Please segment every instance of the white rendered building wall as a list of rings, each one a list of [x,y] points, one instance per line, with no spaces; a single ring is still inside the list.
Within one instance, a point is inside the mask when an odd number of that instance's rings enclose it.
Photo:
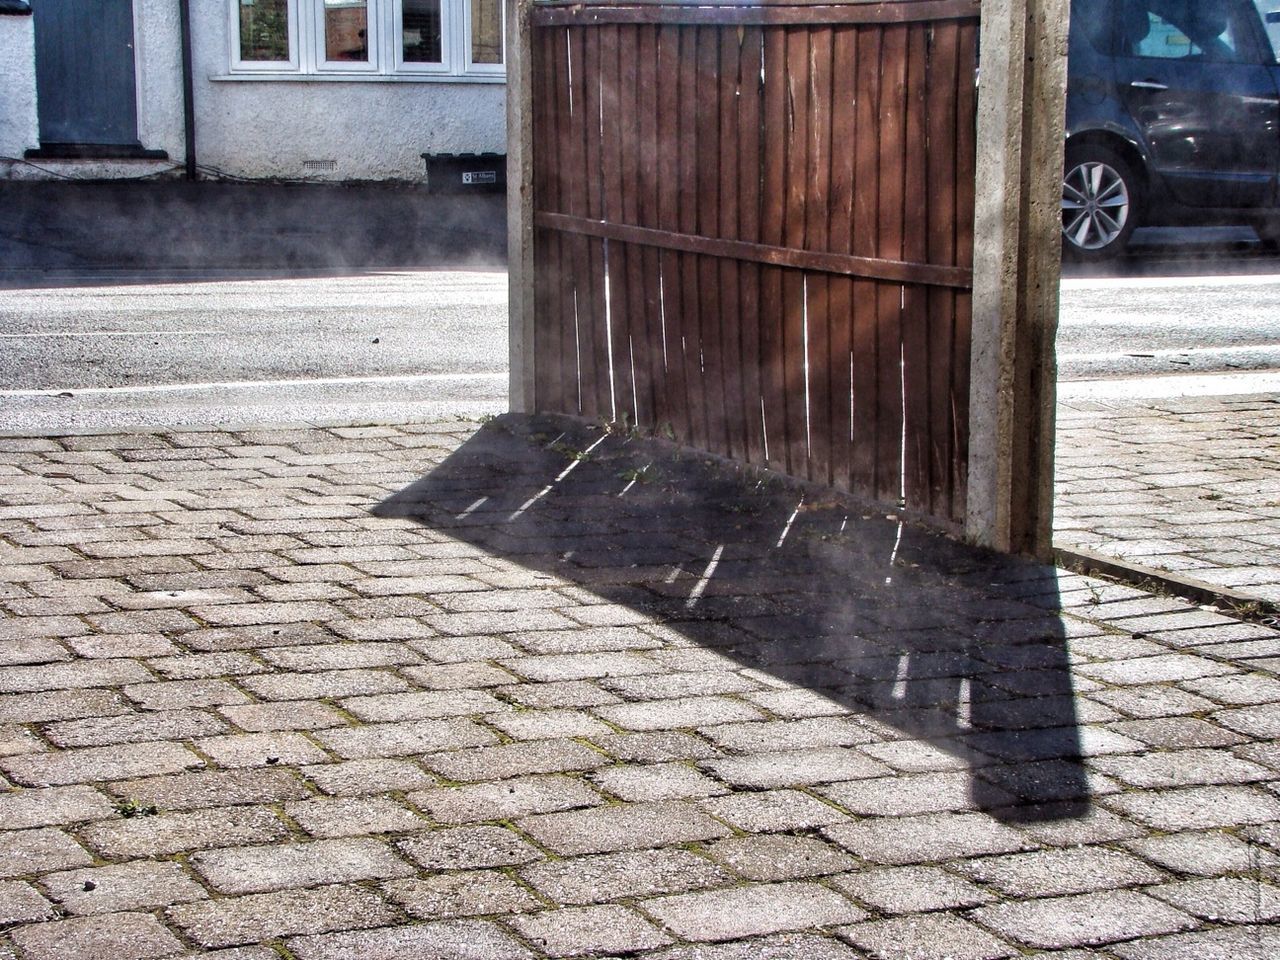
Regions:
[[[21,158],[26,150],[38,146],[38,125],[36,109],[33,20],[32,16],[0,15],[0,91],[4,91],[0,98],[0,158]],[[7,168],[14,165],[9,159],[0,159],[0,176],[4,175]]]

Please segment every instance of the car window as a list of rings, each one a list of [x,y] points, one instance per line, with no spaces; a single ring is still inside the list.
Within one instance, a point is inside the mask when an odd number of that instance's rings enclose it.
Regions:
[[[1119,11],[1122,44],[1130,56],[1163,59],[1192,59],[1219,62],[1248,62],[1255,59],[1249,24],[1245,17],[1255,15],[1251,8],[1224,0],[1124,0]]]
[[[1253,0],[1264,25],[1271,49],[1266,52],[1266,58],[1270,63],[1278,60],[1277,51],[1280,51],[1280,0]]]

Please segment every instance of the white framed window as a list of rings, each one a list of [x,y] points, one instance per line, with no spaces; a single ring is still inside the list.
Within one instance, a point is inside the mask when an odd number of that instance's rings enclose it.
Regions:
[[[232,74],[328,78],[332,79],[464,77],[500,79],[505,75],[503,40],[503,0],[230,0],[230,70]]]

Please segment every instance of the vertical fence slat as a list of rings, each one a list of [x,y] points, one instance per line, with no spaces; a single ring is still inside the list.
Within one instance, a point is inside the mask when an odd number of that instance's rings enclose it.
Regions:
[[[739,155],[742,134],[739,127],[740,41],[736,31],[721,29],[714,36],[719,45],[719,86],[716,103],[719,123],[718,154],[719,179],[718,190],[718,236],[731,239],[740,238]],[[719,270],[719,290],[720,366],[723,383],[724,410],[725,454],[731,457],[746,458],[741,323],[741,310],[738,261],[723,257],[716,265]]]
[[[833,110],[832,127],[829,245],[832,252],[851,253],[852,210],[854,192],[855,134],[855,111],[845,106],[856,94],[856,29],[844,26],[834,32],[832,81],[834,105],[845,108]],[[830,367],[830,457],[832,481],[841,488],[849,488],[852,378],[853,281],[846,277],[834,277],[829,281]]]
[[[902,306],[902,368],[904,431],[903,494],[910,509],[928,513],[932,508],[930,489],[930,435],[929,398],[930,372],[927,321],[927,293],[920,285],[912,284],[904,288]],[[927,147],[928,141],[926,84],[927,36],[924,24],[911,24],[907,31],[907,79],[905,133],[903,257],[915,263],[927,260]]]
[[[659,157],[657,137],[658,87],[658,27],[646,25],[639,28],[637,89],[639,98],[637,124],[639,165],[638,170],[638,223],[647,227],[658,227]],[[662,315],[660,258],[657,250],[647,246],[642,248],[640,260],[645,331],[644,360],[636,363],[647,371],[648,396],[641,395],[641,403],[647,403],[650,413],[645,425],[655,430],[670,419],[668,394],[671,381],[666,377],[664,336]]]
[[[788,120],[788,97],[786,73],[786,34],[784,28],[772,27],[764,30],[764,112],[762,133],[763,141],[763,204],[761,216],[761,238],[763,243],[781,246],[784,240],[785,186],[785,136]],[[768,465],[776,469],[785,469],[787,462],[787,398],[786,394],[782,279],[785,272],[781,267],[760,267],[761,346],[764,364],[765,389],[763,397],[768,448]]]
[[[975,23],[966,23],[960,27],[956,117],[956,263],[971,269],[974,259],[974,227],[976,155],[976,81],[978,31]],[[970,354],[972,338],[972,290],[957,292],[954,349],[951,366],[953,425],[952,482],[952,520],[962,523],[967,494],[968,444],[970,381]]]
[[[878,256],[888,259],[898,259],[902,257],[904,185],[907,41],[907,26],[896,24],[884,29],[880,109],[879,206]],[[877,292],[877,377],[876,497],[891,502],[899,497],[901,488],[902,401],[901,376],[901,305],[903,288],[900,284],[880,283]]]
[[[605,240],[590,238],[588,242],[588,270],[585,286],[586,301],[584,306],[580,290],[579,316],[585,349],[582,367],[584,376],[584,415],[593,418],[612,418],[609,358],[610,345],[607,337],[604,296]],[[585,184],[587,197],[586,216],[600,220],[603,214],[602,140],[600,124],[601,34],[600,29],[586,29],[584,35],[581,80],[575,87],[583,92],[581,116],[584,145]]]
[[[928,84],[928,207],[927,256],[931,262],[950,264],[956,263],[956,191],[955,186],[958,47],[959,33],[954,22],[933,25]],[[929,360],[931,376],[929,386],[930,449],[929,453],[930,501],[935,511],[951,516],[952,461],[955,450],[952,419],[952,383],[949,375],[954,347],[956,292],[935,287],[928,292]]]
[[[581,149],[576,147],[571,102],[572,93],[570,29],[552,30],[552,45],[555,64],[557,163],[556,175],[559,210],[568,213],[579,213],[580,189],[573,183],[573,170],[581,155]],[[560,307],[559,335],[562,378],[561,395],[565,405],[561,408],[574,413],[580,412],[582,395],[577,320],[577,285],[574,265],[582,262],[586,244],[578,237],[561,236],[559,255],[561,270],[558,296]]]
[[[638,82],[640,71],[638,62],[641,28],[629,24],[619,28],[618,47],[619,116],[617,133],[622,166],[622,223],[639,224],[641,150],[637,141],[640,121],[641,88]],[[628,327],[626,343],[625,374],[630,387],[621,406],[631,412],[631,424],[652,426],[652,386],[646,361],[649,336],[645,303],[642,246],[619,244],[624,257],[625,296],[622,307]]]
[[[879,165],[880,29],[860,26],[857,32],[855,187],[852,243],[853,253],[860,256],[876,256],[878,251]],[[877,406],[877,299],[875,282],[859,279],[854,282],[854,303],[852,359],[853,409],[851,483],[853,492],[873,498],[876,494]]]
[[[785,242],[788,247],[805,248],[807,156],[809,147],[809,36],[807,28],[788,28],[786,48],[786,71],[788,86],[788,121],[784,136],[787,144],[785,234]],[[795,476],[808,476],[809,400],[806,372],[806,294],[804,273],[789,269],[783,275],[783,305],[785,320],[785,385],[787,397],[787,470]]]
[[[699,180],[698,161],[699,146],[698,109],[699,80],[698,63],[698,28],[689,27],[680,33],[678,128],[680,161],[678,218],[680,231],[689,235],[697,232],[699,208],[698,197]],[[696,254],[681,253],[680,258],[680,306],[684,370],[688,393],[686,414],[689,426],[688,438],[692,445],[705,449],[708,444],[706,389],[708,384],[703,365],[703,349],[701,323],[701,282],[700,259]]]
[[[663,230],[676,230],[680,228],[680,99],[679,69],[680,57],[680,30],[673,26],[662,26],[658,37],[658,67],[659,99],[657,121],[657,144],[659,167],[659,223]],[[684,346],[685,332],[682,287],[683,267],[681,255],[664,249],[660,255],[662,310],[665,319],[664,350],[667,377],[673,388],[668,392],[669,423],[677,439],[689,442],[693,436],[690,419],[690,385],[687,375]]]
[[[832,90],[833,36],[830,27],[810,30],[810,112],[806,207],[805,244],[810,249],[829,250],[830,191],[832,156]],[[830,282],[826,274],[810,274],[807,279],[807,338],[810,450],[809,479],[826,484],[831,483],[831,400],[832,394],[829,295]]]
[[[717,28],[701,27],[697,30],[696,51],[696,110],[697,144],[696,160],[697,231],[700,235],[714,237],[719,235],[720,140],[719,119],[719,45]],[[697,259],[699,281],[698,322],[703,378],[701,397],[706,414],[707,430],[705,448],[722,455],[728,454],[725,403],[726,369],[721,322],[721,295],[719,265],[715,258],[703,255]]]
[[[739,113],[739,238],[749,242],[760,242],[761,120],[763,89],[761,74],[763,67],[763,34],[758,27],[744,29],[742,38],[738,105]],[[745,262],[739,267],[743,409],[746,450],[745,455],[749,462],[760,464],[764,462],[764,428],[761,399],[764,388],[762,374],[760,288],[760,268],[754,263]]]
[[[602,218],[617,222],[627,222],[622,150],[624,131],[623,121],[624,101],[633,99],[634,85],[629,76],[624,87],[620,71],[619,26],[611,25],[600,29],[601,80],[602,202]],[[609,349],[607,354],[612,403],[610,409],[611,419],[634,423],[631,346],[631,311],[628,304],[629,278],[628,272],[629,250],[626,244],[605,241],[604,245],[605,263],[607,267],[608,325]]]

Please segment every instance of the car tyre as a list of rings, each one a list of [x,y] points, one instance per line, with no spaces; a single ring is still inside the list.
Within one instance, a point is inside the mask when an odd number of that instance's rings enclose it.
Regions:
[[[1126,158],[1101,144],[1068,145],[1065,158],[1062,197],[1063,252],[1071,259],[1087,261],[1104,260],[1121,253],[1139,222],[1142,200],[1142,181]]]
[[[1265,250],[1269,252],[1280,252],[1280,218],[1261,218],[1252,223],[1253,228]]]

